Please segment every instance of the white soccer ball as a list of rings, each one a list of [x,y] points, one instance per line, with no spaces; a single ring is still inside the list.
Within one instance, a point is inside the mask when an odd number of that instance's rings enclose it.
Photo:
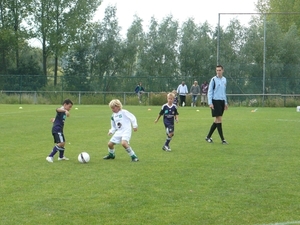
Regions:
[[[88,153],[86,152],[81,152],[78,156],[78,161],[81,163],[88,163],[90,161],[90,157]]]

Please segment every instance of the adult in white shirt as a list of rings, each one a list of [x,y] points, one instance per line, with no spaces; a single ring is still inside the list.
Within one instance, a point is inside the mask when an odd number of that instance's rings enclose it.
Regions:
[[[188,93],[188,89],[184,81],[182,81],[182,83],[178,86],[177,91],[178,94],[180,98],[180,105],[184,107],[186,104],[186,96]]]

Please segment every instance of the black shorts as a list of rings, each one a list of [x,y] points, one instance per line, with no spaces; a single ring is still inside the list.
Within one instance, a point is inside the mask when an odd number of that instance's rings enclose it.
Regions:
[[[213,98],[212,103],[214,107],[215,108],[211,110],[212,116],[213,117],[222,116],[224,112],[225,108],[225,100],[214,100]]]
[[[63,133],[52,133],[54,139],[54,143],[57,143],[55,144],[60,143],[61,143],[65,142],[65,138]]]
[[[169,125],[164,127],[166,127],[166,133],[167,135],[171,133],[174,133],[174,125]]]

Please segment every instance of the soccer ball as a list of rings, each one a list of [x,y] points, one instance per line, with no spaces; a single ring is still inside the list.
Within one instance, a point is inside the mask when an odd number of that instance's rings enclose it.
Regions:
[[[86,152],[81,152],[78,156],[78,161],[81,163],[88,163],[90,161],[90,157],[88,153]]]

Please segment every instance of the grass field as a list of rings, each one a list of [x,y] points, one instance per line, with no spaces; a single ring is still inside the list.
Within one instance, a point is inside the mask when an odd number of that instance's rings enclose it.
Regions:
[[[223,119],[224,136],[230,145],[222,145],[217,132],[213,134],[214,144],[208,144],[204,139],[212,122],[209,108],[179,108],[179,123],[175,125],[175,135],[171,143],[172,152],[161,151],[166,136],[161,118],[157,124],[153,123],[161,107],[131,106],[123,106],[136,115],[140,129],[132,135],[131,145],[141,161],[133,164],[121,145],[116,146],[116,159],[107,161],[101,159],[107,152],[108,133],[111,112],[108,106],[92,106],[74,105],[70,116],[66,121],[64,132],[67,140],[66,155],[71,161],[56,161],[52,164],[44,160],[53,147],[50,118],[54,117],[56,105],[23,105],[21,111],[18,105],[0,105],[0,128],[1,140],[0,144],[1,156],[0,161],[1,177],[0,188],[1,204],[0,217],[2,225],[21,224],[102,224],[114,225],[125,224],[131,225],[152,224],[183,225],[187,224],[226,225],[300,224],[300,192],[299,188],[300,172],[300,153],[299,149],[300,115],[295,108],[260,108],[255,112],[251,112],[252,108],[234,107],[225,112]],[[92,160],[87,164],[81,164],[76,160],[80,151],[88,151]]]

